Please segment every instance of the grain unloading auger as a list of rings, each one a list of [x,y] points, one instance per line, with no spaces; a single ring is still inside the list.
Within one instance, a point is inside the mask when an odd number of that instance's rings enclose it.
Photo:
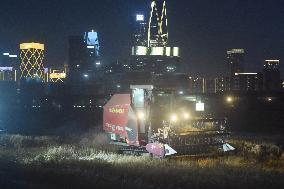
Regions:
[[[132,94],[114,94],[104,107],[103,122],[103,128],[107,133],[112,144],[121,145],[120,152],[124,154],[142,155],[142,154],[146,153],[156,157],[162,157],[174,155],[194,155],[202,153],[206,153],[214,148],[219,150],[228,151],[234,150],[234,148],[225,142],[228,134],[226,131],[226,119],[205,119],[198,117],[190,119],[190,124],[184,124],[189,122],[177,123],[178,115],[172,115],[169,121],[165,120],[152,109],[157,109],[157,104],[154,103],[153,86],[151,85],[131,85]],[[183,113],[183,118],[188,120],[189,116],[187,113]],[[157,126],[152,123],[159,123]]]

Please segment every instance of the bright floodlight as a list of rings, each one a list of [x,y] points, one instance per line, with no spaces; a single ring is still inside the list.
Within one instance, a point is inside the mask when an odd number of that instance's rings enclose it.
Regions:
[[[184,113],[183,115],[184,119],[188,120],[189,118],[190,120],[190,114],[188,113]]]
[[[145,116],[144,112],[138,112],[138,119],[144,119],[145,117]]]
[[[174,115],[171,115],[170,119],[172,122],[176,122],[177,120],[178,119],[176,114],[172,114]]]
[[[232,97],[228,97],[227,96],[226,101],[229,103],[233,102],[233,98]]]

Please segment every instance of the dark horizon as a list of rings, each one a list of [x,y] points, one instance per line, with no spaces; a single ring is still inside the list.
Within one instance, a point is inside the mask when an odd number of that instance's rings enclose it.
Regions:
[[[233,48],[244,48],[246,52],[246,67],[248,72],[261,72],[263,61],[267,59],[280,59],[280,65],[281,73],[284,73],[284,67],[282,63],[284,59],[284,27],[282,23],[284,16],[284,3],[279,0],[268,2],[254,0],[245,2],[234,0],[227,1],[221,0],[214,4],[208,0],[199,1],[195,0],[190,1],[186,0],[174,1],[167,0],[167,4],[169,24],[169,35],[170,45],[180,47],[183,63],[188,65],[189,72],[193,74],[212,75],[219,75],[226,72],[226,50]],[[67,63],[68,36],[82,34],[86,31],[93,29],[99,32],[103,54],[103,63],[108,63],[117,59],[124,61],[130,54],[131,22],[134,14],[140,12],[148,16],[150,9],[150,1],[134,0],[119,0],[115,1],[107,0],[84,0],[79,2],[74,0],[57,2],[56,0],[51,0],[43,2],[32,0],[23,1],[19,0],[3,0],[0,6],[0,22],[2,26],[0,30],[0,51],[18,52],[19,43],[35,41],[46,43],[46,66],[56,65]]]

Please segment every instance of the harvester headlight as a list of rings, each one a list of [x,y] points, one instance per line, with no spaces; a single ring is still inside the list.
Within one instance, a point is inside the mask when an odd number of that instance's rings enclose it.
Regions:
[[[174,115],[171,115],[170,120],[173,122],[177,122],[178,118],[176,114],[172,114]]]
[[[190,119],[190,114],[188,113],[183,113],[183,118],[186,120]]]
[[[144,119],[145,117],[145,116],[144,112],[138,112],[138,119]]]
[[[226,98],[226,100],[228,103],[232,103],[233,101],[233,97],[229,96]]]

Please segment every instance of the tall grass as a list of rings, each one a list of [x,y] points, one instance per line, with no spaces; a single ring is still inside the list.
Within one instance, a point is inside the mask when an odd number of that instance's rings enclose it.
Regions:
[[[190,157],[172,158],[161,160],[152,159],[146,156],[142,157],[124,156],[114,153],[116,148],[103,142],[104,135],[92,133],[88,133],[75,143],[65,142],[53,137],[29,137],[16,135],[14,136],[4,135],[0,137],[0,168],[5,167],[7,159],[13,159],[17,164],[14,169],[15,172],[20,172],[28,178],[33,184],[44,185],[50,188],[58,187],[61,188],[114,188],[199,188],[256,188],[260,189],[269,188],[283,188],[284,184],[284,155],[280,148],[271,143],[267,144],[256,144],[246,141],[230,141],[238,150],[236,154],[207,158],[196,158]],[[258,159],[264,154],[265,159]],[[13,147],[18,147],[16,152]]]

